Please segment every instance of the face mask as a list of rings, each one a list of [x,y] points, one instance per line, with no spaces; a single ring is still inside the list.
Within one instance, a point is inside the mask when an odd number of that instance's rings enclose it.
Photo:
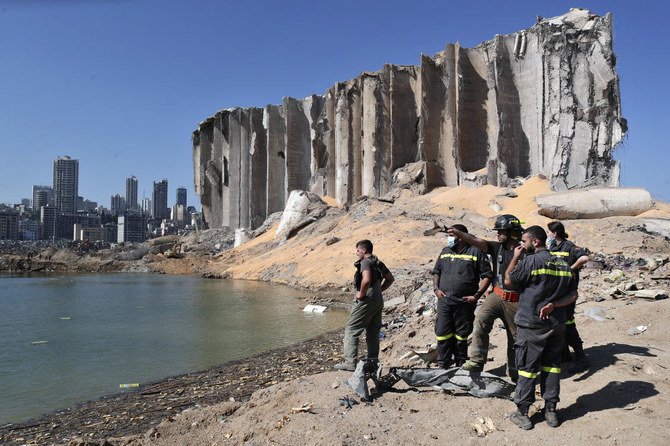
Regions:
[[[458,239],[456,237],[452,236],[448,236],[447,241],[447,247],[451,249],[458,243]]]
[[[546,243],[547,248],[550,248],[554,241],[554,239],[552,238],[547,238]]]

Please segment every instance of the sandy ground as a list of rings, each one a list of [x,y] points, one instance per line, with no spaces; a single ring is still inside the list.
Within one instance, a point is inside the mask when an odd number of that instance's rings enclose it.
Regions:
[[[537,427],[531,431],[522,431],[508,420],[507,414],[515,408],[512,402],[501,399],[480,399],[469,396],[456,396],[426,389],[410,389],[399,383],[396,391],[378,394],[371,405],[358,404],[349,409],[338,404],[344,395],[361,401],[343,382],[350,375],[345,372],[329,372],[300,378],[256,392],[251,399],[233,413],[229,404],[187,411],[163,423],[144,436],[123,439],[133,445],[193,445],[264,444],[287,445],[317,444],[336,445],[364,445],[448,444],[458,441],[464,444],[537,444],[548,441],[554,444],[614,444],[627,445],[642,441],[646,444],[668,444],[670,440],[670,423],[668,370],[670,366],[668,348],[670,337],[665,327],[670,313],[670,300],[654,301],[619,299],[597,303],[583,300],[578,308],[577,323],[592,367],[585,373],[563,376],[560,409],[562,424],[558,429],[548,428],[539,413],[533,417]],[[493,359],[486,369],[503,374],[505,336],[503,330],[496,328],[491,341],[496,347],[489,352]],[[388,364],[400,363],[396,354],[415,344],[424,333],[407,338],[419,323],[396,334],[394,342],[403,345],[381,359]],[[479,438],[471,424],[490,416],[496,429],[484,438]],[[598,306],[606,311],[607,319],[601,323],[584,316],[584,310]],[[643,324],[649,327],[644,333],[635,336],[627,335],[628,328]],[[296,412],[303,404],[313,407],[309,412]],[[543,407],[540,398],[533,412]]]
[[[670,444],[669,365],[670,335],[665,327],[670,316],[670,300],[649,301],[635,298],[614,299],[603,291],[614,285],[605,282],[613,265],[606,269],[590,268],[583,271],[577,321],[591,365],[588,371],[574,376],[564,372],[560,408],[562,423],[559,429],[548,428],[540,413],[534,414],[535,430],[522,431],[507,419],[514,406],[511,401],[450,395],[428,389],[409,389],[399,383],[396,391],[378,394],[372,404],[358,404],[349,409],[340,405],[340,397],[356,395],[342,382],[350,374],[336,371],[301,378],[256,392],[249,401],[232,413],[227,404],[186,412],[128,443],[135,445],[258,444],[297,445],[307,444],[352,445],[374,444],[391,445],[420,444],[536,444],[549,441],[553,444],[666,444]],[[401,279],[398,288],[407,296],[424,284],[435,257],[444,242],[443,235],[425,237],[422,232],[433,225],[463,222],[475,233],[492,239],[490,228],[495,214],[513,213],[529,224],[545,225],[550,220],[539,215],[533,197],[550,191],[545,181],[535,178],[515,190],[517,198],[501,196],[505,191],[488,185],[480,189],[442,188],[422,196],[403,195],[393,204],[370,200],[360,201],[333,221],[320,222],[280,247],[270,233],[219,257],[216,265],[235,278],[268,279],[317,289],[324,286],[348,287],[355,240],[372,238],[376,252]],[[564,222],[575,242],[611,259],[634,259],[666,256],[670,251],[668,239],[639,230],[639,218],[621,217],[598,220]],[[411,296],[401,309],[409,317],[403,327],[385,338],[381,360],[387,366],[407,365],[399,358],[411,348],[424,348],[433,342],[433,317],[416,316]],[[504,376],[506,336],[500,325],[494,329],[487,369]],[[668,290],[668,280],[653,281],[651,273],[632,265],[625,272],[627,278]],[[481,439],[472,424],[489,416],[496,429]],[[670,218],[669,207],[661,202],[642,217]],[[590,307],[604,310],[607,319],[599,323],[584,314]],[[647,325],[647,331],[635,336],[626,333],[632,326]],[[325,241],[335,236],[341,241],[326,247]],[[499,212],[490,207],[491,200],[503,207]],[[308,412],[295,411],[305,404],[313,408]],[[535,412],[543,407],[538,395]],[[667,266],[653,274],[667,274]]]
[[[138,435],[112,439],[73,440],[71,444],[177,445],[294,445],[317,444],[334,445],[477,444],[635,444],[670,444],[669,368],[670,332],[665,328],[670,317],[670,300],[647,300],[624,295],[612,296],[614,283],[606,282],[613,268],[622,268],[625,281],[646,288],[670,289],[669,239],[645,229],[644,218],[670,219],[670,205],[659,203],[643,216],[564,221],[573,241],[592,250],[595,261],[583,271],[576,318],[591,366],[584,374],[563,374],[560,410],[562,425],[557,429],[548,428],[540,413],[534,414],[535,429],[524,432],[507,420],[514,403],[503,399],[482,399],[396,385],[394,391],[376,394],[372,404],[359,403],[350,408],[339,405],[345,395],[360,401],[342,381],[350,374],[335,371],[305,376],[257,391],[248,401],[189,409]],[[380,359],[385,366],[407,366],[406,360],[399,359],[410,349],[424,348],[434,342],[434,316],[415,314],[416,305],[431,292],[429,271],[445,241],[443,234],[426,237],[423,232],[437,224],[465,223],[472,233],[493,240],[492,224],[496,214],[513,213],[529,224],[545,225],[550,220],[538,214],[534,196],[550,192],[546,182],[536,177],[513,190],[517,197],[510,197],[509,191],[490,186],[474,189],[462,187],[437,189],[420,197],[405,189],[393,204],[373,199],[362,199],[347,209],[331,207],[325,217],[301,230],[295,237],[286,241],[274,239],[274,228],[241,246],[206,258],[173,259],[157,263],[156,270],[171,273],[198,271],[220,277],[278,282],[314,290],[314,301],[320,300],[322,290],[340,290],[347,297],[351,292],[355,241],[369,237],[375,244],[375,252],[392,270],[398,282],[386,293],[385,299],[400,299],[401,304],[390,309],[384,320],[390,322],[403,314],[404,322],[386,330]],[[506,338],[500,325],[492,333],[487,371],[504,376]],[[480,438],[472,425],[489,416],[495,428]],[[595,321],[586,313],[594,307],[606,315],[605,321]],[[639,335],[628,335],[629,328],[642,325],[648,328]],[[651,259],[658,259],[656,271],[649,271]],[[543,407],[539,397],[535,412]]]

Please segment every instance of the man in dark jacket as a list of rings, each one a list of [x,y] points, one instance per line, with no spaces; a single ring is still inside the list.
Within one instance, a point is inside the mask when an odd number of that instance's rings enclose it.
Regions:
[[[514,398],[518,410],[510,415],[510,420],[523,429],[530,429],[534,426],[528,415],[528,410],[535,400],[535,390],[536,378],[540,378],[542,396],[545,401],[545,418],[549,427],[558,427],[559,421],[556,409],[560,391],[560,367],[564,342],[566,316],[563,308],[576,300],[576,287],[569,264],[560,257],[552,255],[546,248],[546,232],[539,226],[531,226],[522,233],[522,244],[515,249],[514,256],[506,271],[505,278],[505,286],[516,286],[520,294],[515,321],[517,325],[517,339],[515,344],[516,360],[519,375]],[[519,260],[525,252],[525,258]]]
[[[547,247],[553,255],[559,256],[565,259],[570,266],[577,288],[579,281],[579,271],[589,260],[588,250],[577,246],[569,240],[563,224],[559,221],[552,221],[547,226],[549,231]],[[576,327],[575,314],[575,302],[565,308],[566,316],[566,324],[565,345],[563,358],[564,362],[568,361],[572,358],[569,352],[569,347],[573,348],[575,355],[575,360],[569,371],[576,373],[588,369],[588,362],[585,355],[583,347],[583,342]]]
[[[488,287],[493,276],[491,269],[485,254],[479,249],[450,234],[447,241],[447,246],[441,252],[432,271],[433,276],[434,292],[437,298],[437,317],[435,327],[438,354],[437,363],[439,367],[448,368],[454,363],[459,367],[467,360],[467,339],[473,330],[474,312],[477,301]],[[452,227],[464,233],[469,232],[464,225],[457,224]]]

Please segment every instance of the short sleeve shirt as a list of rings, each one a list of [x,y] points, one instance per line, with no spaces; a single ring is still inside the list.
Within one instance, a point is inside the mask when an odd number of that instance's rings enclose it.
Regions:
[[[374,294],[378,294],[381,295],[381,286],[380,286],[382,278],[376,276],[378,275],[376,269],[373,264],[374,260],[369,257],[361,260],[360,265],[360,269],[361,273],[364,271],[369,271],[371,275],[371,284],[367,291],[366,296],[370,296]]]

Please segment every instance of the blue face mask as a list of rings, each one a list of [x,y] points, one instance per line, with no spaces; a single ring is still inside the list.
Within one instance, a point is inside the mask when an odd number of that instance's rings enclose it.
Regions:
[[[552,238],[547,238],[546,243],[546,247],[549,248],[550,248],[554,241],[554,239]]]
[[[448,236],[447,241],[447,247],[451,249],[453,249],[456,244],[457,244],[458,240],[456,237],[452,236]]]

